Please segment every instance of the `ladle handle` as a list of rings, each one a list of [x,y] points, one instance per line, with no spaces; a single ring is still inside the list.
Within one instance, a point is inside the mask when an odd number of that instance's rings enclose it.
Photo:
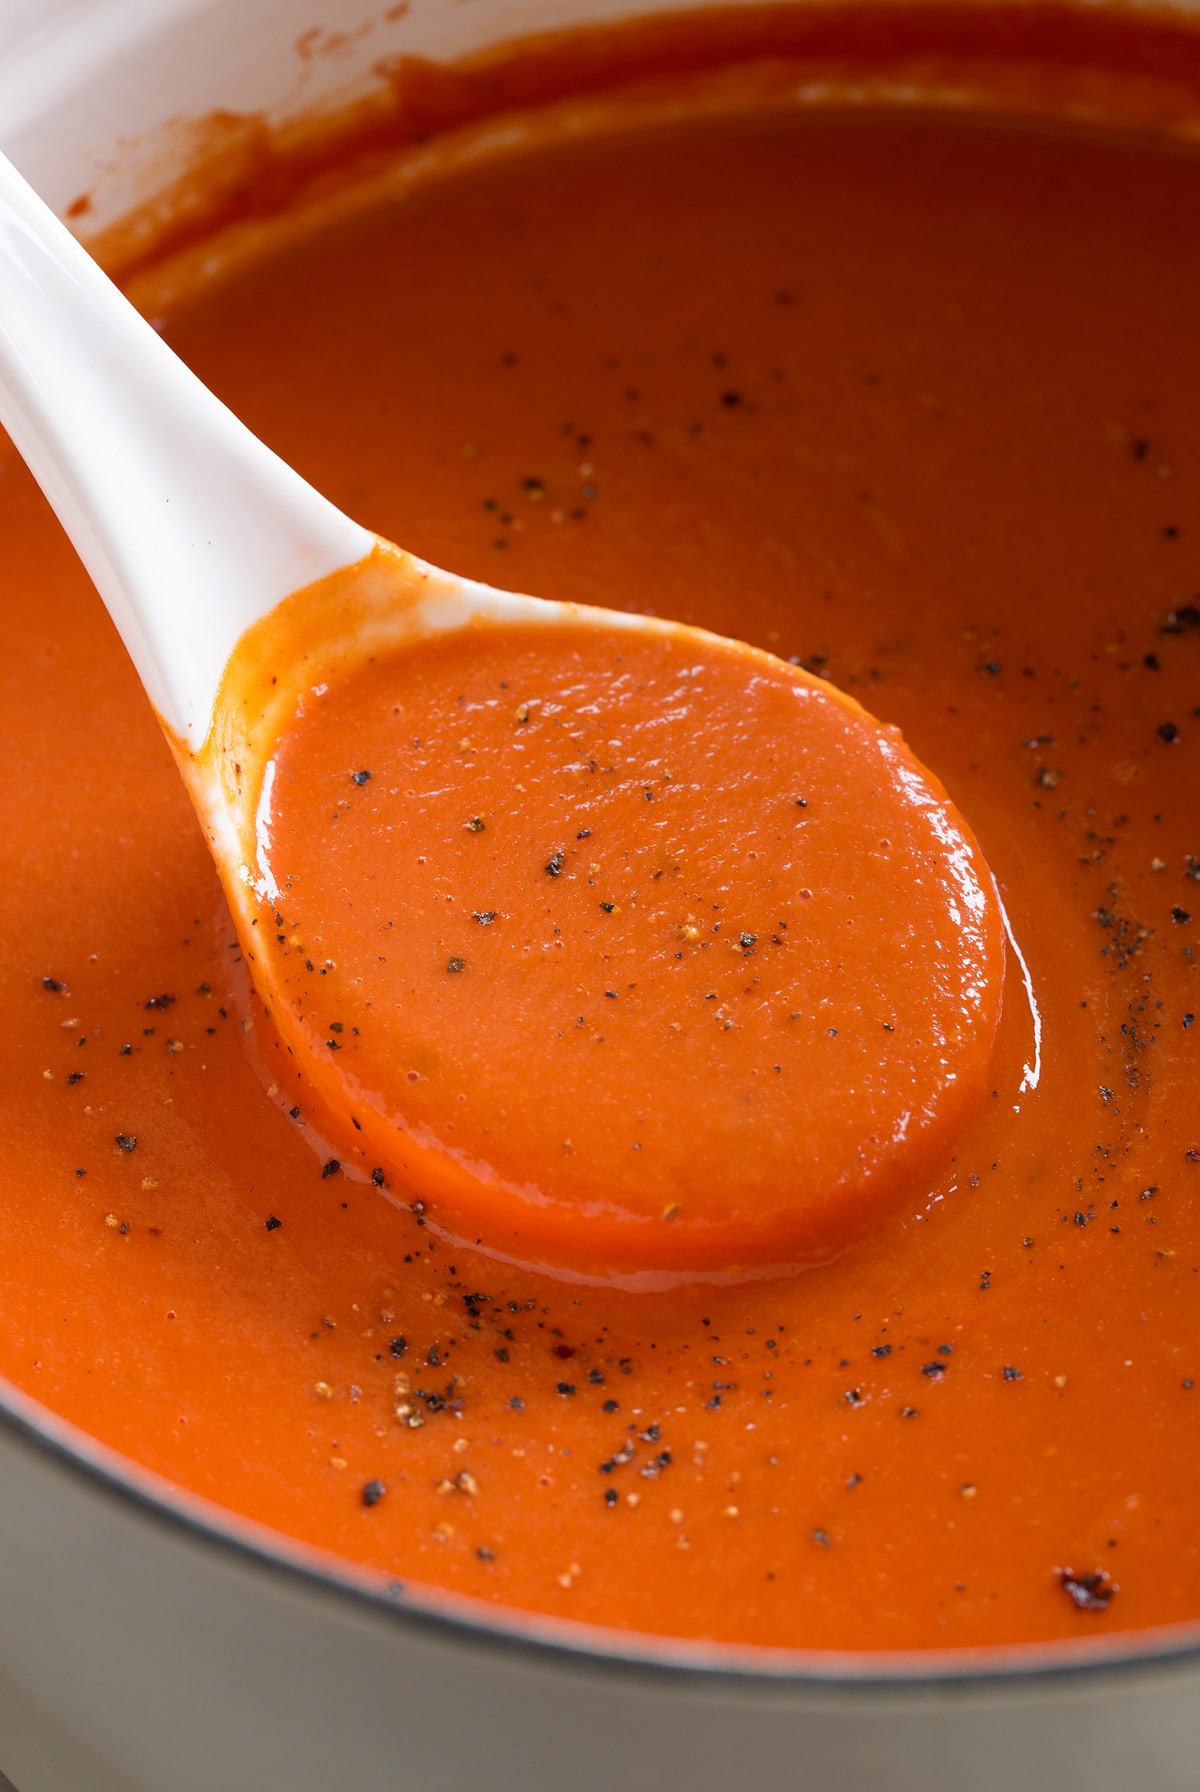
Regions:
[[[97,586],[162,720],[196,749],[207,735],[216,688],[233,647],[245,629],[290,592],[366,556],[375,541],[263,445],[178,359],[4,157],[0,155],[0,421],[29,465]]]

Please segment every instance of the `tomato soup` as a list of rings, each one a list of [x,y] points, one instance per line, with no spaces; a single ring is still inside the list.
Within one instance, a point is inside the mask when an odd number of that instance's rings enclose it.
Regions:
[[[791,24],[658,30],[642,67],[619,32],[570,58],[395,75],[421,148],[370,144],[361,184],[301,194],[290,218],[239,223],[140,276],[134,289],[180,352],[255,429],[352,515],[432,561],[503,587],[673,617],[747,640],[901,732],[964,841],[988,917],[977,951],[1004,984],[973,1035],[974,1097],[828,1262],[723,1279],[716,1260],[651,1285],[523,1263],[329,1128],[317,1090],[265,1021],[186,793],[102,607],[11,449],[0,454],[3,788],[0,1371],[70,1420],[183,1487],[405,1584],[438,1585],[497,1604],[667,1636],[872,1651],[1091,1637],[1200,1618],[1191,1464],[1200,1445],[1200,1121],[1197,1117],[1200,887],[1200,157],[1187,132],[1200,103],[1186,30],[1015,8],[955,47],[945,13],[858,30],[832,12],[804,45]],[[463,650],[421,668],[444,733],[466,701],[443,798],[389,726],[367,667],[332,696],[373,719],[362,755],[317,726],[290,744],[304,778],[330,777],[328,815],[289,834],[295,897],[277,910],[322,1036],[348,1058],[361,1019],[323,951],[303,877],[354,828],[360,861],[387,825],[400,836],[384,922],[425,919],[437,956],[410,1032],[380,1059],[444,1121],[506,1128],[504,1175],[574,1189],[583,1139],[600,1176],[657,1203],[668,1159],[716,1214],[759,1185],[769,1209],[803,1078],[831,1129],[857,1089],[882,1090],[898,1050],[869,997],[895,975],[887,952],[816,1021],[771,965],[807,923],[774,902],[769,858],[821,795],[775,758],[769,707],[750,731],[762,774],[721,832],[765,856],[733,877],[715,855],[686,889],[662,902],[661,986],[680,964],[695,1008],[762,1032],[716,1103],[670,1035],[670,1002],[658,999],[630,1112],[590,1107],[587,1066],[606,1030],[644,1024],[636,972],[606,982],[603,928],[632,943],[639,904],[658,902],[647,829],[676,766],[626,766],[626,796],[567,830],[512,794],[556,692],[533,664],[500,704],[503,667]],[[895,864],[862,807],[845,870],[879,938]],[[564,927],[593,954],[567,987],[511,958],[515,903],[540,964]],[[513,1015],[502,1067],[464,1044],[491,1002]],[[927,958],[929,988],[904,984],[910,1042],[947,969]],[[645,664],[647,726],[675,688]],[[463,768],[493,731],[488,789]],[[529,885],[491,888],[520,853]],[[577,644],[581,680],[608,676]],[[636,1146],[655,1163],[626,1182]]]

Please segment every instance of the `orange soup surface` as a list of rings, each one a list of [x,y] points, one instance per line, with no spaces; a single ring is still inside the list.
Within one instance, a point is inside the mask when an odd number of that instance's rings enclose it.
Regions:
[[[535,110],[481,156],[471,123],[290,224],[216,239],[137,287],[177,349],[253,427],[350,513],[429,560],[495,585],[687,620],[771,650],[784,663],[773,693],[716,681],[691,763],[652,747],[686,669],[657,649],[619,667],[580,639],[555,660],[512,641],[445,644],[348,674],[279,748],[271,810],[278,965],[324,1056],[354,1087],[362,1142],[328,1127],[318,1088],[265,1022],[187,796],[110,623],[13,451],[0,453],[2,815],[0,1372],[87,1431],[185,1488],[397,1582],[650,1634],[873,1652],[1083,1638],[1200,1619],[1192,1464],[1200,1447],[1200,982],[1200,152],[1174,127],[1200,105],[1191,37],[1126,20],[1078,85],[1090,116],[1064,118],[1073,89],[1050,31],[1011,20],[958,84],[980,103],[943,109],[929,65],[871,87],[905,47],[827,28],[828,81],[786,61],[593,95],[581,118]],[[975,933],[948,952],[910,903],[946,899],[945,863],[888,834],[860,781],[811,877],[796,870],[831,786],[787,748],[782,708],[802,688],[844,721],[836,686],[907,743],[981,904]],[[491,1167],[497,1222],[536,1197],[660,1241],[637,1249],[531,1249],[467,1221],[443,1188],[371,1154],[384,1127]],[[673,1266],[690,1214],[780,1228],[837,1145],[864,1221],[828,1261],[784,1274],[778,1238],[753,1266],[725,1243],[681,1276],[610,1273]],[[971,1095],[930,1104],[931,1149],[865,1177],[860,1113],[888,1092],[933,1090],[950,1041]],[[593,1101],[594,1064],[612,1038],[643,1071]],[[722,788],[708,835],[689,806],[704,773]],[[391,1006],[369,1007],[384,958]],[[810,917],[841,901],[838,930]]]

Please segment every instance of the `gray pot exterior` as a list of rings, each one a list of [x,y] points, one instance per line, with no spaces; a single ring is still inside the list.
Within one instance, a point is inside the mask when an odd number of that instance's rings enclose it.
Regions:
[[[621,1662],[487,1633],[385,1605],[252,1553],[116,1489],[26,1433],[0,1429],[0,1761],[21,1792],[364,1792],[649,1792],[669,1780],[688,1792],[1088,1792],[1192,1792],[1200,1785],[1200,1655],[999,1680],[841,1685]]]

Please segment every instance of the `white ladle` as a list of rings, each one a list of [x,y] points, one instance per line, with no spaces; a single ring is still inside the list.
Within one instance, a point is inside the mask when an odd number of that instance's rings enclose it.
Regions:
[[[854,712],[857,751],[881,769],[899,807],[930,812],[938,841],[961,839],[944,819],[944,795],[928,785],[897,739],[852,701],[756,649],[660,619],[517,596],[447,574],[389,545],[346,517],[257,440],[185,367],[11,167],[0,157],[0,419],[38,479],[106,603],[170,740],[208,837],[260,994],[279,1019],[269,951],[256,951],[258,921],[279,899],[256,833],[265,770],[302,687],[389,644],[489,621],[675,637],[695,660],[743,655],[746,679],[785,680],[796,686],[797,709]],[[295,1050],[305,1052],[331,1109],[346,1098],[341,1075],[296,1021]],[[663,1263],[675,1263],[687,1228],[670,1205],[646,1226],[635,1214],[630,1237],[662,1236]],[[895,1079],[897,1139],[909,1130],[907,1083]],[[845,1123],[847,1162],[859,1161],[859,1118],[851,1111]],[[425,1173],[460,1174],[432,1150]],[[990,967],[997,979],[1003,948],[995,925]],[[734,1263],[752,1246],[739,1236],[730,1243]],[[809,1193],[822,1214],[825,1190],[818,1177]],[[475,1194],[454,1186],[470,1219]],[[976,1028],[986,1048],[995,1014]],[[977,949],[983,963],[988,926],[981,921]],[[969,849],[961,844],[962,876],[968,878]],[[979,1078],[988,1063],[972,1043]]]

